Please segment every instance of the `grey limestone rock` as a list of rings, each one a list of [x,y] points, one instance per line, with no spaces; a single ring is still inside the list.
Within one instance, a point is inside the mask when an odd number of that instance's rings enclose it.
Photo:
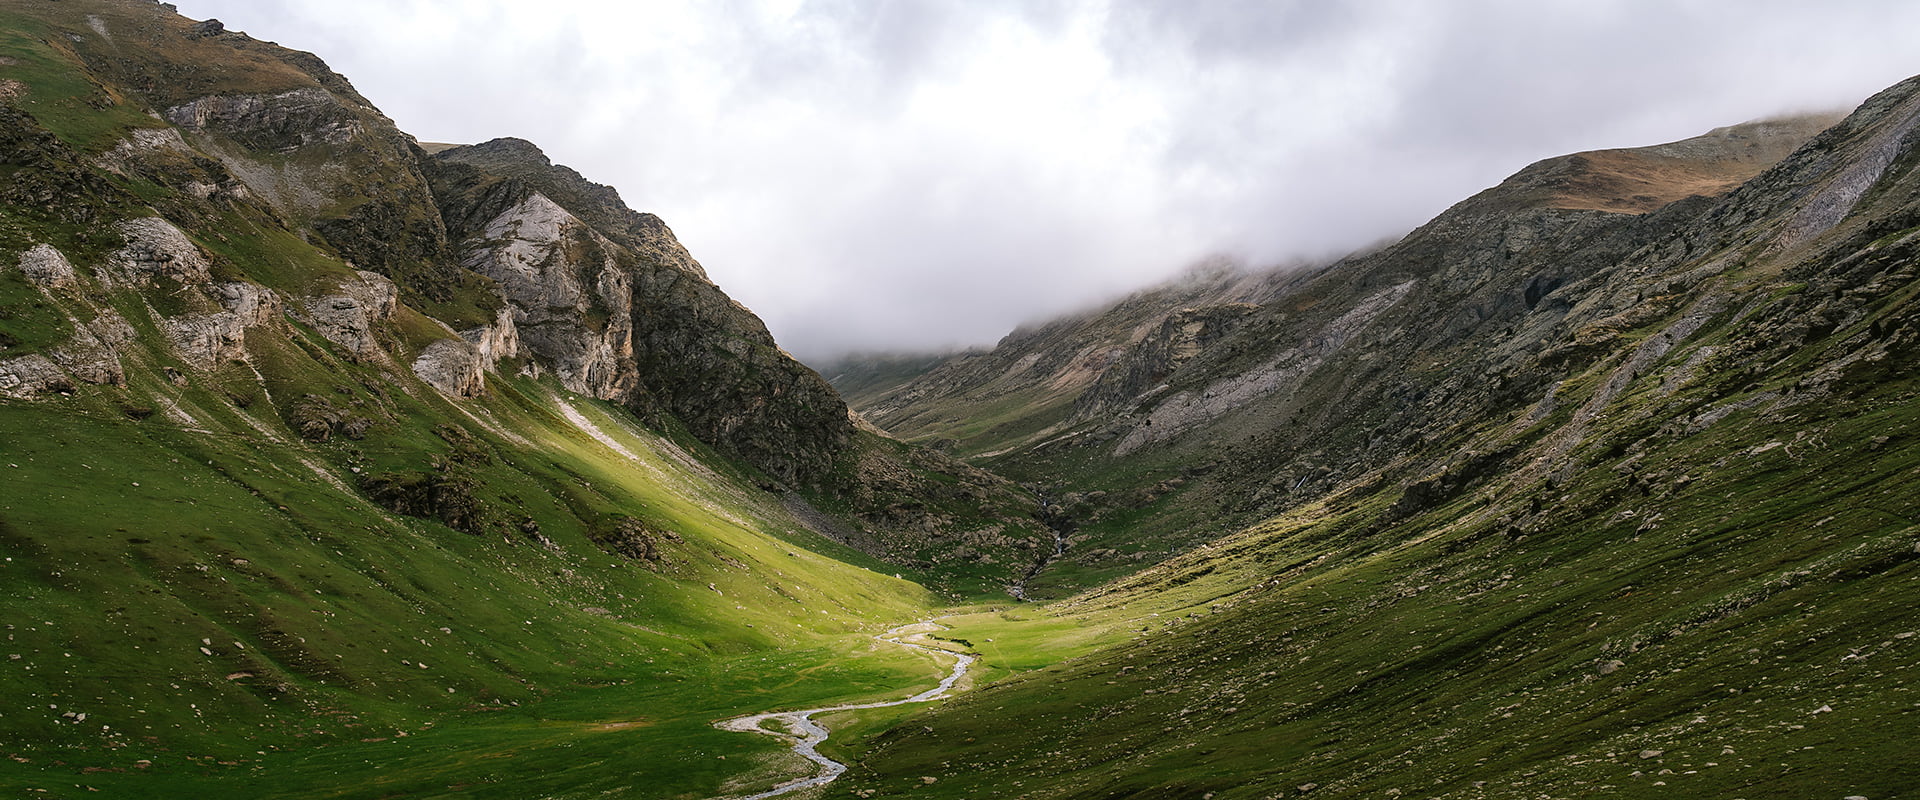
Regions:
[[[237,138],[246,144],[272,143],[284,148],[320,144],[344,144],[363,134],[366,127],[331,93],[316,86],[274,94],[208,96],[169,109],[164,113],[168,121],[191,133],[217,131]]]
[[[412,364],[413,372],[441,393],[456,397],[477,397],[485,390],[484,371],[475,348],[464,340],[450,339],[437,341],[425,348]]]
[[[77,278],[74,266],[60,251],[48,244],[40,244],[22,253],[19,258],[18,267],[32,283],[43,288],[61,288],[72,285]]]
[[[125,372],[120,360],[122,347],[135,339],[136,331],[112,309],[106,309],[90,321],[75,324],[73,336],[67,341],[44,353],[30,354],[0,361],[0,396],[25,399],[53,392],[71,390],[78,382],[99,385],[119,385],[125,382]]]
[[[204,285],[211,282],[211,264],[203,252],[174,224],[160,217],[148,217],[124,221],[114,226],[125,242],[125,246],[110,256],[100,272],[101,278],[110,286],[150,286],[156,278],[168,278],[182,285]]]
[[[613,255],[618,247],[543,194],[533,193],[494,218],[469,244],[466,267],[495,280],[512,313],[511,321],[530,352],[544,359],[569,390],[603,399],[618,399],[632,392],[639,379],[633,364],[631,279]]]
[[[119,360],[124,346],[135,340],[137,333],[129,323],[110,309],[101,311],[92,321],[76,326],[73,338],[50,353],[53,359],[72,376],[84,382],[99,385],[119,385],[125,382],[125,372]]]
[[[211,369],[228,362],[249,360],[245,338],[248,331],[275,323],[282,315],[283,305],[278,295],[260,286],[245,282],[230,282],[211,287],[224,309],[218,312],[163,320],[162,326],[172,347],[187,362],[200,369]]]
[[[297,306],[294,317],[313,328],[328,340],[345,349],[358,361],[376,357],[381,350],[373,332],[375,324],[392,318],[397,306],[399,292],[392,281],[377,273],[358,271],[355,279],[342,282],[334,293],[302,299]]]
[[[41,354],[30,354],[25,356],[0,361],[0,396],[18,399],[26,399],[50,392],[69,389],[72,385],[67,375],[48,357]]]
[[[503,309],[494,324],[461,332],[458,338],[437,341],[423,349],[412,365],[414,373],[444,394],[457,397],[478,397],[485,389],[485,376],[501,359],[520,356],[521,348],[511,309]]]

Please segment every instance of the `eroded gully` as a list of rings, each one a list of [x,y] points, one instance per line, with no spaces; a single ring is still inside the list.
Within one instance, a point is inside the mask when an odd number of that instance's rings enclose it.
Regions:
[[[1037,518],[1050,529],[1054,536],[1053,550],[1040,556],[1023,576],[1008,586],[1007,590],[1010,596],[1023,602],[1028,600],[1026,589],[1028,582],[1038,575],[1053,563],[1063,556],[1076,527],[1075,523],[1054,500],[1043,495]]]
[[[767,791],[744,797],[738,800],[762,800],[829,783],[847,771],[847,766],[819,753],[817,747],[829,737],[829,730],[812,719],[813,715],[840,711],[879,708],[931,701],[946,696],[975,660],[976,656],[914,643],[906,639],[946,627],[933,622],[923,622],[897,627],[874,638],[918,650],[957,656],[957,660],[950,672],[936,687],[903,700],[858,704],[851,704],[793,711],[763,713],[719,721],[714,724],[724,730],[759,733],[791,740],[793,751],[821,768],[813,775],[793,780]],[[776,720],[785,731],[772,730],[764,725]]]

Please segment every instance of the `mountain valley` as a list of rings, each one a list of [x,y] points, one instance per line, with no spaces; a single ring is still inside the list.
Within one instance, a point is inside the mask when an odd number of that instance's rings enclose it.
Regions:
[[[1331,262],[1264,268],[1212,262],[1102,307],[1013,331],[994,347],[941,355],[868,354],[809,369],[715,283],[664,223],[521,139],[429,146],[406,134],[319,59],[141,0],[0,0],[0,621],[0,788],[23,797],[748,798],[814,773],[771,729],[772,712],[817,708],[842,777],[782,797],[1113,798],[1903,797],[1914,791],[1920,581],[1920,77],[1886,89],[1850,113],[1750,121],[1666,145],[1575,154],[1534,163],[1397,240]],[[946,677],[958,691],[930,703],[898,704]],[[875,638],[926,621],[910,646]]]

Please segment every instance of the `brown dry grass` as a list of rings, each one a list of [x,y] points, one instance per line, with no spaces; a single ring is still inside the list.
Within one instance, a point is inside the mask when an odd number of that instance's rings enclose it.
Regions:
[[[1730,190],[1757,174],[1769,164],[1732,161],[1694,162],[1648,155],[1630,150],[1594,152],[1571,157],[1559,191],[1548,202],[1550,207],[1580,210],[1597,210],[1637,214],[1651,211],[1678,200],[1697,195],[1715,196]]]

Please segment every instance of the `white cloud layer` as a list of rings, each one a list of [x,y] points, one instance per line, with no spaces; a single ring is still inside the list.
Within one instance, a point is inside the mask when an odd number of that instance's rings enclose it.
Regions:
[[[662,215],[725,290],[760,314],[790,351],[814,360],[848,350],[915,349],[990,342],[1017,325],[1165,278],[1206,254],[1228,252],[1257,264],[1332,254],[1397,235],[1536,159],[1580,150],[1659,143],[1774,113],[1847,107],[1920,69],[1909,32],[1920,29],[1920,3],[1757,0],[1373,0],[1340,4],[1321,0],[673,0],[175,0],[183,13],[320,55],[421,140],[471,143],[501,136],[525,137],[593,180],[615,185],[632,207]]]

